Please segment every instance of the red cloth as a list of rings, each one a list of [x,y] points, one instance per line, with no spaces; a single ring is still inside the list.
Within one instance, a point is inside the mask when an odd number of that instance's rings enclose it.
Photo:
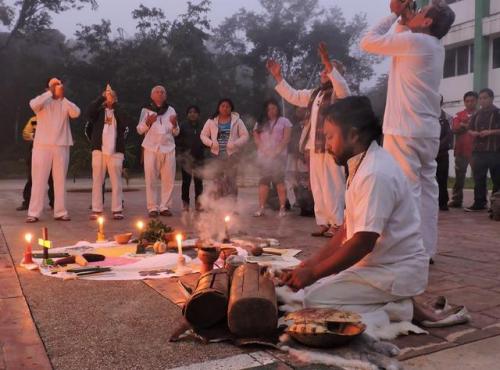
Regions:
[[[469,158],[471,158],[473,148],[474,138],[468,131],[468,129],[464,129],[460,124],[463,122],[467,122],[470,117],[475,113],[474,111],[470,112],[466,110],[457,113],[453,120],[452,129],[455,135],[455,151],[454,149],[455,156],[459,156]]]

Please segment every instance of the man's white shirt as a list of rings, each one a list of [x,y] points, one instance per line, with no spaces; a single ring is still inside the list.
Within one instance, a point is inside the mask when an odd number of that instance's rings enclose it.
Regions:
[[[346,203],[345,216],[346,238],[350,240],[357,232],[371,232],[380,235],[372,252],[348,270],[354,272],[369,284],[395,295],[408,297],[422,293],[426,288],[428,276],[429,259],[424,249],[420,229],[418,210],[411,194],[408,182],[399,166],[389,153],[382,148],[374,141],[370,146],[364,158],[359,165],[362,154],[352,158],[348,161],[349,172],[351,177],[348,181],[350,185],[346,192]]]
[[[392,60],[389,74],[387,100],[383,128],[384,134],[412,137],[426,137],[439,138],[440,132],[439,120],[440,112],[440,101],[439,88],[442,77],[445,53],[444,48],[440,40],[433,36],[421,33],[413,33],[407,28],[398,24],[391,32],[391,28],[398,19],[397,15],[391,15],[367,32],[361,41],[360,46],[366,52],[387,56],[392,56]]]
[[[30,106],[36,114],[37,122],[36,134],[34,138],[34,147],[41,145],[72,146],[73,142],[69,120],[69,118],[76,119],[80,114],[80,110],[76,105],[65,98],[61,99],[53,99],[51,91],[47,91],[36,97],[30,101]]]
[[[116,120],[113,109],[105,108],[105,117],[111,117],[111,123],[104,123],[103,131],[102,136],[102,151],[104,154],[111,155],[115,153],[116,145],[117,125]]]
[[[146,134],[142,144],[142,147],[150,151],[154,152],[169,153],[175,150],[175,143],[174,136],[176,136],[180,133],[179,124],[174,128],[169,118],[176,115],[175,110],[169,106],[166,112],[162,115],[158,115],[156,121],[149,128],[146,124],[147,116],[156,113],[146,108],[142,109],[138,126],[137,127],[138,134]]]

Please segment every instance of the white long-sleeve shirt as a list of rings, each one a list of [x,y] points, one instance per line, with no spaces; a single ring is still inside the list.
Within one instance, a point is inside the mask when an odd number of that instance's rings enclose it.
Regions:
[[[297,90],[293,88],[283,79],[275,88],[278,93],[291,104],[300,107],[308,107],[309,102],[314,91],[313,89]],[[320,92],[316,97],[311,108],[310,117],[310,122],[307,123],[303,131],[309,133],[308,138],[301,138],[301,140],[308,140],[305,149],[310,150],[314,150],[315,145],[316,127],[319,110],[323,97],[323,92]],[[333,86],[333,92],[332,97],[339,99],[349,96],[351,93],[347,83],[343,76],[334,67],[332,71],[328,76]],[[310,128],[306,127],[310,124]]]
[[[36,97],[30,101],[30,106],[36,115],[37,125],[36,134],[34,140],[34,146],[46,145],[69,146],[73,145],[73,141],[70,126],[69,118],[76,119],[80,114],[80,109],[76,105],[65,98],[61,99],[53,99],[51,91],[48,91]]]
[[[389,75],[387,100],[383,128],[384,134],[388,134],[409,137],[416,137],[439,138],[440,132],[439,120],[440,112],[440,100],[439,87],[442,78],[445,52],[442,43],[436,37],[421,33],[413,33],[405,27],[398,24],[392,32],[391,28],[398,18],[395,14],[383,19],[362,38],[360,45],[365,52],[393,57]]]
[[[179,124],[174,128],[169,118],[176,115],[175,109],[169,106],[166,112],[162,115],[158,115],[156,121],[149,128],[146,123],[147,116],[156,113],[146,108],[142,109],[139,121],[137,128],[137,132],[141,135],[146,134],[142,144],[142,147],[150,151],[154,152],[169,153],[175,150],[175,143],[174,136],[179,135],[180,131]]]
[[[363,154],[359,154],[348,161],[350,187],[346,191],[345,225],[346,229],[346,240],[351,239],[355,234],[363,232],[375,233],[379,235],[373,250],[348,270],[356,274],[369,284],[397,296],[410,297],[421,293],[426,289],[429,266],[429,258],[424,248],[421,234],[418,209],[412,197],[408,197],[410,190],[409,183],[395,159],[374,141],[368,149],[363,160]]]

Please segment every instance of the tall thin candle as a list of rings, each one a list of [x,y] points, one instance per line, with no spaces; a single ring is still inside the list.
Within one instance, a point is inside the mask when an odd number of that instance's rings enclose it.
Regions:
[[[179,256],[182,256],[183,252],[182,251],[182,234],[178,234],[177,233],[176,238],[177,243],[178,251]]]

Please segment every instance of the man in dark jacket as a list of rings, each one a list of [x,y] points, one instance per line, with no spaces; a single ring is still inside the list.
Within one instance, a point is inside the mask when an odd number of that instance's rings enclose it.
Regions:
[[[437,163],[436,177],[439,189],[439,209],[442,211],[449,211],[448,204],[449,199],[448,188],[449,164],[449,150],[451,150],[453,146],[453,133],[451,129],[451,125],[452,117],[443,110],[441,108],[441,114],[439,119],[440,129],[440,142],[438,154],[436,159]],[[443,104],[443,97],[441,97],[441,107]]]
[[[487,203],[487,175],[489,169],[493,184],[493,193],[500,191],[500,110],[493,104],[494,98],[494,94],[492,90],[487,88],[480,91],[479,96],[479,102],[481,109],[472,116],[469,126],[469,132],[474,138],[472,158],[472,166],[474,181],[474,204],[464,210],[469,212],[485,210]]]
[[[88,121],[85,131],[91,143],[92,155],[93,186],[92,193],[92,212],[90,219],[95,220],[103,213],[103,185],[105,177],[107,171],[109,175],[112,189],[112,201],[111,207],[114,219],[120,220],[124,218],[123,213],[123,206],[122,181],[121,177],[125,150],[125,134],[127,125],[117,103],[117,97],[115,93],[108,84],[104,93],[91,104],[87,111]]]
[[[195,196],[195,206],[197,211],[201,211],[201,206],[199,203],[199,197],[203,191],[203,182],[201,172],[204,159],[204,146],[200,138],[200,133],[203,128],[203,124],[200,120],[200,109],[193,105],[187,108],[187,120],[180,125],[180,133],[176,138],[176,149],[180,166],[182,170],[182,198],[184,211],[189,211],[190,199],[190,189],[191,181],[194,180]]]

